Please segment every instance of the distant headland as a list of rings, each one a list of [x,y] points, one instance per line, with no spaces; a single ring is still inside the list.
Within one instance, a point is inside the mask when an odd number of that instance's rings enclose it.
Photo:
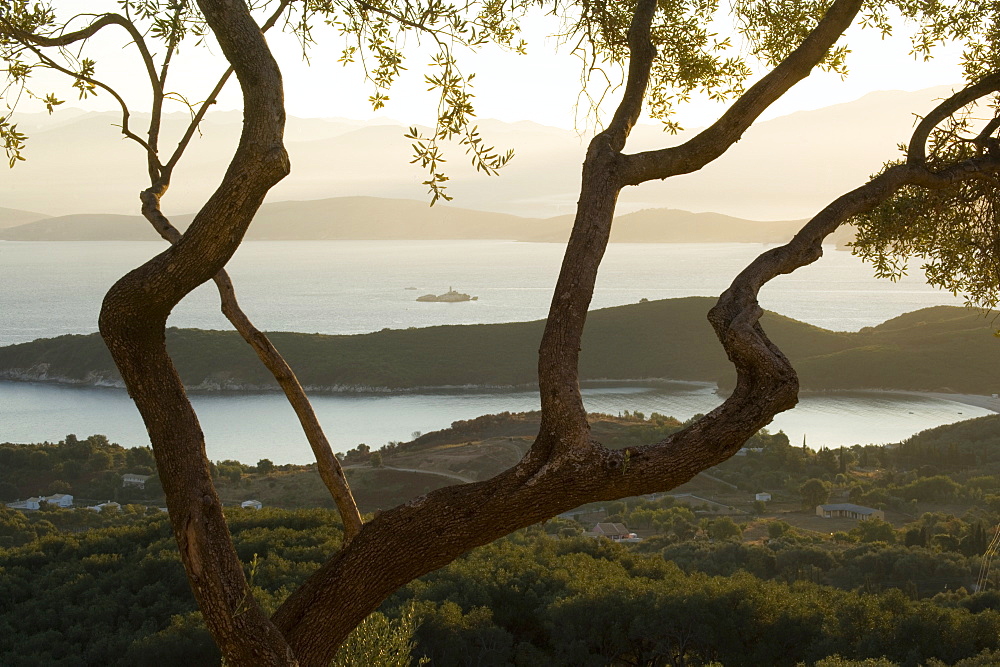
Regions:
[[[804,390],[884,389],[992,396],[1000,390],[1000,356],[992,322],[973,309],[939,306],[908,313],[854,333],[829,331],[766,311],[761,325],[794,364]],[[328,335],[276,332],[270,336],[308,388],[321,391],[406,391],[436,387],[477,386],[507,387],[532,385],[536,380],[537,348],[544,321],[498,324],[453,325],[383,331],[357,335]],[[583,380],[640,380],[654,378],[715,383],[724,390],[732,386],[734,374],[705,317],[715,300],[703,297],[687,297],[594,310],[589,315],[580,361]],[[167,329],[167,344],[186,387],[196,391],[272,391],[275,382],[235,332]],[[0,379],[120,387],[121,378],[98,334],[65,336],[0,347]]]

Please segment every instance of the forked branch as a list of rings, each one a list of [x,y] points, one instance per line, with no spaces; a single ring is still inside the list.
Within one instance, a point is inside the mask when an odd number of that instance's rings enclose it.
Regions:
[[[620,185],[636,185],[655,179],[661,179],[698,170],[717,158],[732,146],[766,109],[783,95],[794,85],[809,75],[813,68],[825,58],[833,45],[853,22],[863,4],[863,0],[835,0],[819,23],[799,46],[771,71],[739,97],[717,121],[688,141],[676,147],[644,152],[625,156]]]
[[[627,91],[610,127],[592,140],[583,169],[583,183],[575,222],[553,297],[539,352],[539,384],[542,399],[542,434],[568,433],[580,434],[589,430],[579,388],[579,353],[583,330],[601,259],[607,247],[618,195],[623,186],[700,168],[726,151],[767,107],[824,60],[841,34],[850,26],[863,0],[836,0],[799,47],[793,51],[766,76],[744,93],[714,125],[676,148],[629,155],[621,153],[633,121],[642,105],[656,52],[649,43],[649,30],[654,15],[647,2],[639,2],[629,30],[630,55]],[[556,437],[546,440],[544,447],[555,447],[568,453],[579,446],[580,437]]]
[[[297,416],[315,457],[320,476],[336,504],[344,525],[344,543],[349,542],[361,530],[362,518],[341,465],[334,454],[332,448],[305,392],[294,372],[280,353],[263,332],[257,329],[241,308],[236,297],[234,285],[224,268],[213,277],[219,292],[223,313],[245,341],[252,347],[260,360],[277,381]],[[162,213],[159,206],[159,198],[151,187],[142,193],[142,213],[162,238],[172,244],[180,243],[182,235]]]
[[[980,99],[985,96],[1000,90],[1000,72],[995,72],[984,77],[975,83],[960,90],[945,100],[921,120],[915,129],[908,144],[907,161],[912,164],[921,164],[926,159],[927,141],[933,130],[943,121],[964,107]],[[983,130],[988,133],[996,129],[995,125],[991,123]]]

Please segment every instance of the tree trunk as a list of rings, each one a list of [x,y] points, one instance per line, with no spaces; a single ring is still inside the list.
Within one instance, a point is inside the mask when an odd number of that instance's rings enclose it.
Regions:
[[[228,60],[232,63],[243,90],[245,105],[243,130],[237,151],[220,185],[178,243],[116,282],[103,302],[99,329],[143,418],[153,444],[175,536],[193,590],[207,624],[227,660],[235,665],[295,665],[295,659],[283,637],[254,601],[232,542],[211,477],[200,425],[165,348],[164,330],[169,312],[187,293],[219,272],[238,247],[249,224],[268,190],[289,172],[288,160],[282,141],[285,116],[280,72],[247,8],[242,0],[205,0],[199,4]]]

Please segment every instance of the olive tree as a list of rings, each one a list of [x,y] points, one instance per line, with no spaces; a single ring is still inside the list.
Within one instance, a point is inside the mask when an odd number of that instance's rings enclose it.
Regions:
[[[823,239],[840,224],[914,189],[946,191],[960,183],[994,180],[1000,164],[992,149],[997,123],[990,122],[972,149],[928,156],[923,146],[958,110],[1000,89],[993,62],[993,15],[977,4],[847,0],[784,2],[734,0],[731,10],[766,73],[750,87],[744,87],[752,68],[709,28],[719,6],[712,0],[641,0],[623,2],[447,4],[443,2],[295,1],[249,4],[241,0],[123,1],[123,12],[85,17],[84,27],[72,30],[46,7],[18,0],[0,2],[0,43],[11,81],[53,108],[59,98],[30,90],[28,75],[38,65],[67,73],[82,94],[115,91],[96,77],[93,63],[68,50],[107,29],[121,29],[143,59],[153,93],[152,122],[144,137],[132,131],[124,100],[122,132],[145,149],[151,186],[141,194],[143,214],[172,245],[120,279],[103,300],[100,330],[147,427],[184,567],[208,627],[229,664],[328,665],[347,636],[394,590],[475,547],[583,503],[667,490],[731,456],[778,413],[796,405],[798,384],[794,369],[761,328],[757,291],[769,280],[820,258]],[[457,137],[481,169],[496,172],[510,156],[486,148],[471,124],[471,97],[450,46],[495,41],[517,50],[517,15],[534,7],[561,14],[591,60],[624,69],[622,97],[606,127],[590,141],[584,165],[578,207],[539,351],[540,432],[521,462],[489,480],[440,489],[362,522],[340,469],[293,374],[267,340],[241,314],[223,268],[238,247],[265,195],[291,168],[282,140],[284,120],[281,73],[263,34],[280,23],[309,44],[315,20],[329,20],[360,45],[344,49],[344,59],[354,58],[359,47],[373,58],[374,105],[402,69],[402,55],[393,36],[407,29],[426,36],[439,47],[431,84],[441,92],[438,125],[427,137],[411,131],[417,161],[427,168],[432,199],[444,196],[443,141]],[[894,10],[916,21],[915,49],[920,53],[944,38],[970,38],[970,58],[984,67],[970,75],[970,85],[927,115],[912,136],[907,159],[824,207],[787,245],[767,251],[751,263],[722,295],[708,317],[738,374],[735,390],[719,407],[661,441],[614,452],[592,438],[579,387],[578,358],[586,315],[621,189],[698,170],[724,154],[771,104],[818,66],[843,71],[846,48],[835,43],[855,21],[886,31]],[[219,283],[224,310],[281,383],[305,428],[345,525],[344,544],[269,617],[255,603],[214,488],[200,426],[164,345],[167,315],[186,294],[209,279]],[[243,133],[225,176],[183,235],[158,211],[173,169],[209,105],[194,106],[192,126],[169,159],[161,160],[158,132],[170,56],[184,38],[203,39],[211,32],[240,84],[244,103]],[[719,120],[678,147],[626,153],[628,135],[646,107],[671,128],[673,106],[698,89],[734,100]],[[12,161],[19,159],[25,140],[5,117],[0,132]],[[963,128],[951,128],[945,139],[960,147]],[[151,40],[162,46],[155,58]]]

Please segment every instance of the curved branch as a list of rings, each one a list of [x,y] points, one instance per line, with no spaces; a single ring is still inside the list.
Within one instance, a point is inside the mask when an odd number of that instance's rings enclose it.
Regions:
[[[69,33],[64,33],[53,37],[24,32],[7,24],[5,29],[10,34],[23,42],[27,41],[42,47],[61,47],[70,45],[76,42],[88,39],[96,34],[102,29],[110,25],[122,25],[130,23],[126,18],[114,13],[101,14],[94,22],[83,28]]]
[[[80,74],[62,66],[57,63],[31,44],[25,44],[25,47],[32,51],[44,66],[53,69],[85,83],[89,83],[106,91],[118,102],[122,112],[122,120],[121,131],[123,135],[139,144],[148,153],[152,152],[150,145],[143,139],[130,130],[129,123],[131,113],[124,99],[110,86],[94,78]]]
[[[621,151],[630,132],[639,118],[649,81],[652,64],[656,56],[656,50],[650,38],[651,26],[657,5],[656,0],[639,0],[628,32],[629,66],[623,98],[605,132],[615,150]]]
[[[934,128],[944,120],[962,108],[989,94],[1000,91],[1000,72],[995,72],[955,93],[940,104],[930,113],[922,119],[913,132],[907,151],[907,162],[914,164],[923,163],[926,158],[926,142]]]
[[[256,328],[239,306],[234,287],[224,268],[213,277],[219,291],[223,313],[245,340],[255,351],[281,387],[298,418],[316,459],[321,478],[334,499],[344,524],[345,542],[353,538],[360,530],[362,523],[360,513],[343,471],[305,393],[294,372],[263,332]],[[226,70],[192,120],[170,159],[150,188],[140,194],[143,215],[164,239],[173,245],[179,243],[182,235],[162,213],[158,202],[169,186],[171,174],[198,126],[234,70],[231,66]],[[283,0],[278,8],[262,26],[261,32],[265,32],[274,25],[291,0]],[[151,126],[151,132],[159,127],[158,122]]]
[[[993,136],[1000,127],[1000,116],[994,116],[972,141],[978,147],[981,154],[997,141]]]
[[[625,94],[608,128],[594,137],[589,146],[583,169],[581,192],[574,224],[554,291],[545,328],[539,349],[538,375],[542,416],[540,441],[533,450],[540,459],[548,460],[554,450],[573,457],[589,438],[589,425],[579,386],[578,373],[581,338],[599,266],[607,245],[620,186],[621,150],[641,109],[656,51],[650,40],[650,28],[657,6],[656,0],[640,0],[631,19],[628,35],[630,60]]]
[[[624,156],[620,185],[636,185],[650,180],[661,179],[698,170],[721,155],[734,144],[760,115],[795,84],[806,77],[814,67],[823,60],[833,45],[851,24],[863,4],[863,0],[835,0],[822,19],[804,41],[776,67],[739,97],[717,121],[694,137],[680,146]]]
[[[239,306],[234,287],[224,268],[213,277],[219,291],[222,304],[222,311],[276,379],[297,415],[316,458],[320,475],[331,494],[340,512],[344,524],[345,541],[349,541],[360,530],[362,519],[342,469],[302,387],[291,368],[263,332],[256,328]],[[160,199],[169,186],[171,173],[197,127],[234,70],[231,66],[219,80],[207,100],[203,102],[167,165],[162,169],[159,178],[154,178],[150,188],[140,194],[143,215],[163,238],[174,246],[181,241],[182,235],[163,214],[160,208]],[[262,27],[261,33],[273,26],[292,0],[283,0]],[[150,131],[153,137],[159,130],[159,113],[154,113]],[[165,79],[166,61],[162,72]],[[159,111],[159,105],[154,103],[154,109]]]
[[[638,62],[629,62],[629,82],[632,86],[616,113],[614,125],[591,141],[583,170],[583,181],[574,224],[553,296],[539,352],[539,383],[544,441],[545,459],[556,449],[571,458],[589,436],[589,427],[579,388],[579,354],[584,326],[600,263],[608,243],[618,195],[623,186],[699,168],[727,150],[765,109],[821,61],[859,11],[862,0],[836,0],[805,41],[772,71],[740,97],[714,125],[679,147],[624,156],[620,151],[631,119],[640,107],[639,85],[648,80],[647,70],[655,53],[646,45],[640,26],[647,20],[639,11],[649,11],[644,5],[637,6],[629,32],[630,49]]]
[[[154,62],[144,40],[143,36],[131,21],[117,13],[107,13],[101,15],[92,23],[84,28],[76,31],[55,36],[45,36],[25,32],[11,25],[5,20],[0,20],[2,26],[5,33],[15,38],[25,45],[31,44],[42,47],[63,47],[90,38],[109,25],[117,25],[125,29],[130,35],[138,48],[148,75],[151,82],[155,87],[158,81]]]
[[[119,14],[109,13],[101,16],[86,28],[54,37],[43,36],[24,32],[12,26],[6,20],[0,20],[0,27],[32,51],[47,66],[70,76],[108,91],[118,102],[122,110],[122,134],[140,144],[147,153],[147,169],[151,179],[156,181],[162,169],[157,156],[157,143],[160,113],[163,95],[162,82],[157,76],[154,62],[142,35],[131,21]],[[117,25],[123,27],[131,36],[138,49],[149,79],[153,94],[153,110],[147,140],[143,140],[129,129],[130,114],[126,104],[121,96],[109,86],[95,79],[74,72],[59,65],[39,51],[37,47],[62,47],[91,37],[108,25]]]

